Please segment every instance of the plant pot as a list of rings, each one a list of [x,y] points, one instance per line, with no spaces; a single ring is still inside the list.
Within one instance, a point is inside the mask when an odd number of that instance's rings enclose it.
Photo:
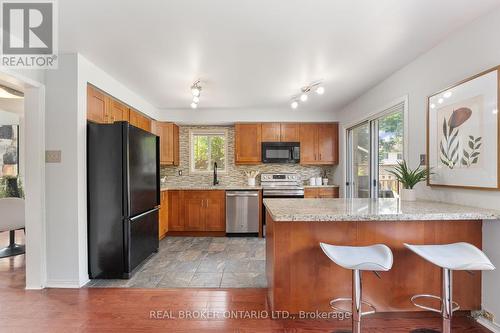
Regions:
[[[400,195],[400,199],[403,201],[416,201],[416,193],[415,189],[402,189]]]

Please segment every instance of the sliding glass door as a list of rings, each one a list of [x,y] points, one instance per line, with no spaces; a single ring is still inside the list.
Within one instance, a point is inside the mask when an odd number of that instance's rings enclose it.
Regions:
[[[356,198],[393,198],[399,196],[399,183],[389,171],[403,159],[404,151],[404,103],[401,103],[375,117],[348,129],[347,134],[347,192],[347,197]]]

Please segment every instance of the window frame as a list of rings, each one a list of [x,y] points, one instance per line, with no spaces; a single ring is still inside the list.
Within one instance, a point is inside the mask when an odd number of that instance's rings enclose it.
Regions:
[[[210,168],[212,164],[210,151],[208,153],[208,158],[209,170],[197,170],[194,168],[195,164],[194,159],[194,136],[220,136],[224,137],[224,169],[217,168],[218,172],[219,173],[223,174],[227,173],[228,165],[228,129],[189,129],[189,168],[190,174],[208,174],[214,172]],[[210,149],[210,143],[208,148]]]

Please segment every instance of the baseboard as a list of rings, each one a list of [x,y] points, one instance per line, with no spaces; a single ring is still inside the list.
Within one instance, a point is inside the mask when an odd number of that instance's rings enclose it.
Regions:
[[[479,317],[477,320],[478,323],[495,333],[500,333],[500,325],[497,324],[486,319],[482,317]]]
[[[47,280],[46,287],[47,288],[79,288],[81,287],[79,281],[75,280]]]

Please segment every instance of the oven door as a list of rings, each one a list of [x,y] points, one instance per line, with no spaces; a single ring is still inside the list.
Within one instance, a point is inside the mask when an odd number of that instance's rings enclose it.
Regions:
[[[299,163],[300,159],[300,147],[299,143],[291,142],[262,142],[262,163]]]

